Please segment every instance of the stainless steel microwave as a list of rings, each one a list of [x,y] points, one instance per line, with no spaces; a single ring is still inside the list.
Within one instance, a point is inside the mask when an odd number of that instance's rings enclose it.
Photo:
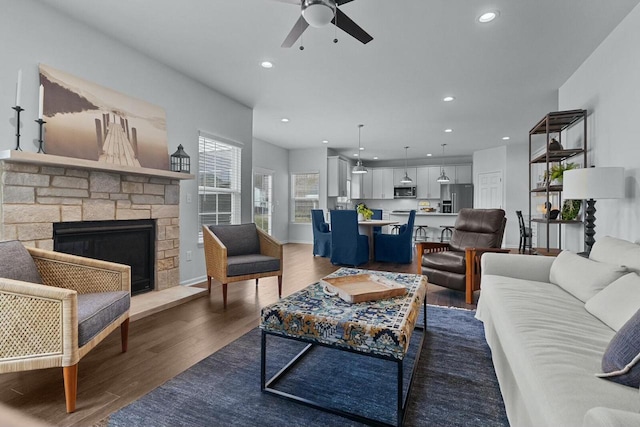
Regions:
[[[400,187],[394,187],[394,198],[416,198],[416,187],[414,186],[404,186]]]

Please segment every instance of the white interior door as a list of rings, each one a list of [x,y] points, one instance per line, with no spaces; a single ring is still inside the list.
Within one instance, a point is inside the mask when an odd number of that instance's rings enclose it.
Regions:
[[[253,184],[253,220],[257,227],[261,229],[270,235],[272,234],[273,210],[273,171],[262,169],[257,169],[254,171]]]
[[[476,205],[477,208],[503,208],[503,188],[502,171],[481,173],[478,176],[478,199]]]

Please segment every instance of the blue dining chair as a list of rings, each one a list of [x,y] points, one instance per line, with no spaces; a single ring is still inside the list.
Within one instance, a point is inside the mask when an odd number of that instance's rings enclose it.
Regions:
[[[382,209],[371,209],[373,213],[373,214],[371,218],[372,219],[382,220]],[[373,233],[381,233],[382,231],[382,227],[374,227],[373,229]]]
[[[357,214],[355,210],[332,210],[330,215],[331,219],[331,264],[355,266],[368,262],[369,256],[369,244],[367,235],[359,235],[358,226]]]
[[[374,257],[376,262],[390,262],[407,264],[412,262],[413,252],[413,244],[412,237],[416,211],[411,209],[409,216],[408,222],[400,227],[398,234],[384,234],[382,233],[374,235]]]
[[[311,213],[313,236],[313,256],[330,257],[331,255],[331,233],[329,229],[329,225],[325,222],[323,210],[317,209],[312,209]]]

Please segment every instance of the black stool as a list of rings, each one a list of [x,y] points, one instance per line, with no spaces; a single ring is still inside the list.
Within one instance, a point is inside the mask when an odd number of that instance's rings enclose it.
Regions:
[[[447,236],[446,241],[450,241],[451,238],[453,233],[453,229],[452,231],[453,226],[442,226],[441,224],[440,228],[442,228],[440,239],[440,242],[445,242],[445,233]]]
[[[401,225],[396,224],[391,226],[391,234],[399,234],[399,230],[401,226]]]
[[[415,227],[414,234],[414,240],[417,240],[419,235],[421,237],[425,240],[427,239],[427,226],[426,226],[419,225]]]

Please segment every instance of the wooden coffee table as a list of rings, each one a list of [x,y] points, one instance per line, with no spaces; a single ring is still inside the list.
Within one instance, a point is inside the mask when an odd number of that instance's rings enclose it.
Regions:
[[[315,283],[262,309],[261,322],[262,335],[261,350],[261,390],[265,392],[315,408],[361,422],[378,425],[391,425],[386,422],[328,406],[322,403],[281,391],[274,387],[280,379],[316,345],[357,353],[366,356],[386,360],[396,365],[397,373],[397,426],[403,425],[406,407],[426,332],[426,276],[419,275],[341,268],[327,278],[366,273],[374,274],[404,285],[407,289],[406,295],[394,298],[351,304],[344,301],[337,296],[326,296],[321,282]],[[266,341],[268,335],[305,342],[307,346],[276,374],[271,379],[266,380]],[[404,359],[422,306],[424,317],[420,341],[410,378],[406,398],[403,398]]]

